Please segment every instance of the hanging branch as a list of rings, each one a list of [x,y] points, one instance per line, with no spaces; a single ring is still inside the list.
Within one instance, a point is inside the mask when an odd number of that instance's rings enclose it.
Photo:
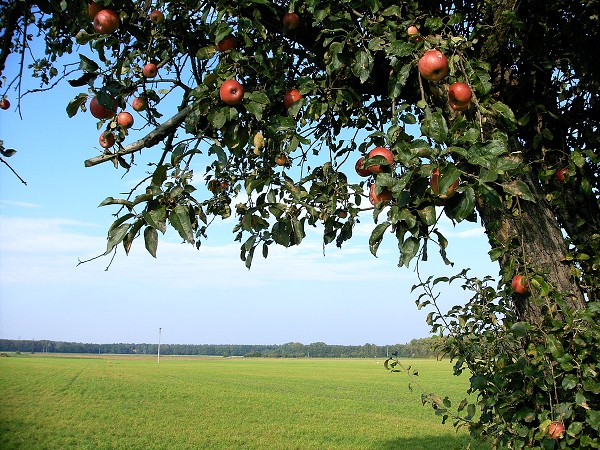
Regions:
[[[114,153],[105,153],[99,156],[88,159],[84,162],[85,167],[91,167],[135,152],[145,148],[149,148],[155,145],[161,141],[172,131],[182,123],[193,108],[194,104],[190,104],[181,110],[179,112],[141,139],[131,144],[124,147],[120,150]]]

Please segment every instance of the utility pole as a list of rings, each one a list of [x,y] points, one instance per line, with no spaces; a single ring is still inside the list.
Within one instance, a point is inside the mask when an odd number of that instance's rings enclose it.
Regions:
[[[157,363],[160,363],[160,351],[161,333],[161,329],[159,326],[158,343],[157,361]]]

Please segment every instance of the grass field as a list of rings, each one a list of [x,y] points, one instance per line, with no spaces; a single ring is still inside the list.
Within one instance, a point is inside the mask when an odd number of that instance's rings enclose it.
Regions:
[[[260,359],[224,358],[200,359],[162,358],[160,364],[153,359],[115,357],[95,358],[21,355],[0,359],[0,449],[43,449],[106,449],[111,448],[152,449],[382,449],[441,450],[463,448],[468,441],[466,433],[456,433],[451,425],[443,425],[430,408],[420,405],[420,390],[409,391],[407,375],[385,371],[381,360],[289,359]],[[469,380],[452,376],[450,363],[431,360],[409,361],[419,372],[419,380],[425,389],[461,399]]]

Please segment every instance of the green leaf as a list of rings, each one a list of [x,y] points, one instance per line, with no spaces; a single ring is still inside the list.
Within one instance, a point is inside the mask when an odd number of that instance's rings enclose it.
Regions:
[[[145,247],[150,254],[155,258],[156,258],[157,247],[158,243],[158,231],[153,227],[149,226],[144,229],[144,235]]]
[[[69,118],[70,118],[77,114],[77,113],[86,102],[88,97],[86,93],[83,93],[76,96],[75,99],[71,100],[67,106],[66,111]]]
[[[171,225],[177,230],[179,234],[186,242],[193,243],[194,241],[193,230],[190,219],[189,213],[187,207],[183,205],[177,205],[169,215],[168,219]]]
[[[217,156],[218,162],[224,167],[227,163],[228,158],[226,153],[222,147],[216,144],[214,144],[209,148],[208,153],[209,155],[214,154],[218,155]]]
[[[535,196],[532,193],[527,185],[523,182],[519,180],[514,180],[514,181],[503,183],[502,186],[505,192],[511,195],[516,196],[529,201],[535,202],[536,200]]]
[[[110,230],[109,229],[107,247],[104,255],[108,255],[114,248],[116,246],[122,241],[131,225],[129,223],[125,223]]]
[[[133,208],[133,203],[130,201],[122,199],[116,199],[112,197],[107,197],[106,199],[101,202],[98,206],[99,207],[110,205],[121,205],[125,206],[129,209]]]
[[[88,72],[87,72],[77,79],[73,79],[67,81],[72,87],[80,87],[85,85],[94,80],[98,75],[94,73]]]
[[[466,219],[472,215],[475,207],[475,193],[472,187],[468,186],[461,195],[459,203],[451,210],[450,214],[458,223]]]
[[[164,205],[154,209],[148,211],[144,211],[142,214],[147,224],[160,231],[164,234],[166,231],[166,208]]]
[[[411,236],[404,241],[400,249],[401,256],[400,254],[399,266],[409,267],[410,262],[418,252],[420,246],[420,242],[416,237]]]
[[[383,239],[383,235],[387,229],[391,226],[391,223],[386,221],[376,226],[372,232],[369,239],[369,244],[370,252],[375,256],[376,256],[378,248],[381,243]]]
[[[152,177],[151,185],[159,187],[163,184],[167,177],[167,173],[168,167],[167,165],[159,165],[155,170]]]
[[[99,67],[97,63],[89,58],[81,54],[79,54],[80,62],[79,69],[85,72],[92,72],[94,73],[98,71]]]
[[[289,222],[283,221],[277,221],[273,226],[271,230],[271,235],[273,239],[276,243],[285,247],[290,247],[290,226]]]
[[[354,63],[352,65],[352,70],[353,74],[359,78],[361,84],[365,82],[368,78],[373,68],[374,60],[372,54],[367,50],[361,49],[356,54]]]
[[[425,117],[422,122],[421,127],[421,133],[425,136],[429,137],[438,143],[442,143],[446,140],[448,133],[447,123],[441,111],[437,110],[433,113],[429,108],[425,108]]]
[[[492,105],[492,109],[504,120],[507,125],[509,125],[509,130],[512,131],[516,129],[517,122],[513,112],[507,105],[501,102],[497,102]]]

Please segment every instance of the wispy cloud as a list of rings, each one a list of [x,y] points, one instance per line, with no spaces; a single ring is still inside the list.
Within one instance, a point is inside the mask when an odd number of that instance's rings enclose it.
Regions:
[[[8,206],[24,208],[41,208],[42,206],[38,204],[28,202],[24,202],[7,200],[0,200],[0,207],[3,206]]]

